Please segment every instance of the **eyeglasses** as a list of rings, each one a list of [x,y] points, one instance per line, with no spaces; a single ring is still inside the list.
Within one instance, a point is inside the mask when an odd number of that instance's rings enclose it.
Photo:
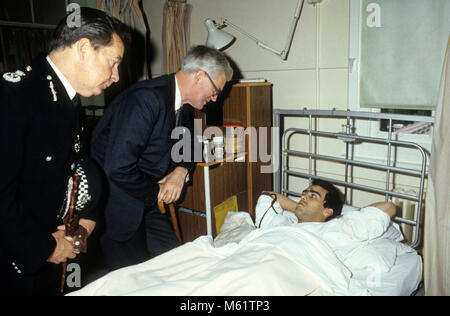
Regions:
[[[212,94],[212,97],[217,97],[222,91],[219,89],[217,87],[208,73],[205,70],[205,73],[210,82],[213,87],[214,91],[214,94]]]

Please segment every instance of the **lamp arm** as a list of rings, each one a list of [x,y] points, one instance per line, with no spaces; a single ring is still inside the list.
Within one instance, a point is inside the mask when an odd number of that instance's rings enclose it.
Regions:
[[[301,11],[303,6],[304,0],[299,0],[290,28],[290,30],[287,38],[285,47],[283,51],[282,52],[281,57],[284,61],[285,60],[287,59],[287,55],[290,49],[297,24],[300,17]]]
[[[229,21],[227,19],[223,19],[221,27],[228,26],[233,28],[242,34],[246,36],[255,42],[260,47],[270,51],[275,54],[279,56],[284,60],[287,60],[287,55],[290,49],[293,39],[294,34],[300,15],[304,0],[299,0],[296,9],[294,17],[290,27],[290,30],[286,42],[285,47],[283,51],[279,51],[267,45],[260,40]]]
[[[225,18],[222,22],[222,26],[229,26],[233,28],[242,34],[246,36],[250,39],[254,41],[257,45],[270,51],[277,55],[281,56],[282,52],[276,50],[270,47],[254,36],[245,31],[241,28],[232,23],[226,19]]]

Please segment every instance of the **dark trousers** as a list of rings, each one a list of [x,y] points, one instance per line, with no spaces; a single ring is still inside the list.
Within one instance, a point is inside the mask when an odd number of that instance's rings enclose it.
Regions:
[[[105,260],[110,270],[115,270],[124,267],[141,263],[181,245],[174,232],[171,224],[166,215],[161,214],[157,207],[153,207],[145,211],[141,225],[132,238],[126,241],[122,242],[115,241],[106,234],[101,237],[101,245]]]

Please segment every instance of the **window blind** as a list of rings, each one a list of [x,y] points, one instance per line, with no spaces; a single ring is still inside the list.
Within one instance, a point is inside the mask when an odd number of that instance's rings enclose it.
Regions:
[[[450,0],[361,0],[361,40],[360,63],[360,107],[410,109],[433,109],[437,106],[439,87],[445,51],[450,29]]]

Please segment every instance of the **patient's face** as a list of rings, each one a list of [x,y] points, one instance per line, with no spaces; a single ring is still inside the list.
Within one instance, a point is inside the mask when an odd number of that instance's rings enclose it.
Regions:
[[[302,198],[297,204],[295,213],[300,222],[321,222],[323,218],[324,205],[325,201],[325,197],[328,191],[321,187],[313,185],[309,187],[302,192]]]

